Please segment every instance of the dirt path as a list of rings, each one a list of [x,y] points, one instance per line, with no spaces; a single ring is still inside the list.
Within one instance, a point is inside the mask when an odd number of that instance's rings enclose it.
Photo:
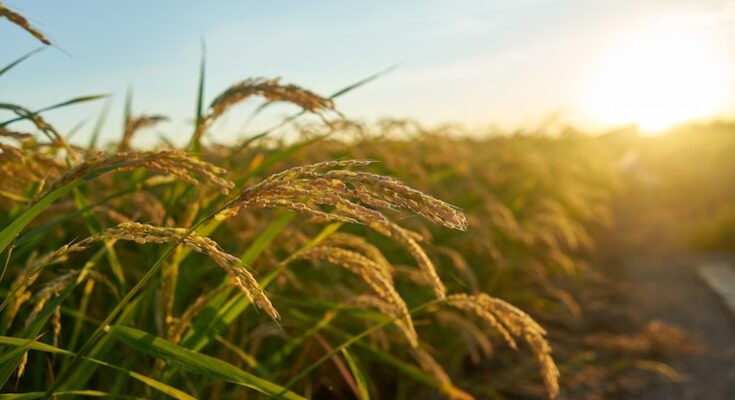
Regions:
[[[636,398],[647,399],[711,399],[724,400],[735,399],[735,317],[697,275],[695,266],[704,261],[728,261],[735,265],[735,257],[731,254],[695,254],[686,250],[672,235],[674,224],[684,223],[664,214],[665,207],[660,207],[652,197],[642,197],[641,201],[621,207],[616,211],[616,225],[611,235],[604,242],[607,274],[621,283],[624,290],[616,297],[620,306],[630,310],[629,314],[641,324],[649,320],[658,320],[680,327],[707,346],[705,354],[689,356],[675,356],[664,361],[685,376],[685,382],[678,384],[662,380],[650,385]]]

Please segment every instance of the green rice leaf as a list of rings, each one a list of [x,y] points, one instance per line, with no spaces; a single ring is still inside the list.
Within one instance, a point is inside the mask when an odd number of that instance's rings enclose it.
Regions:
[[[366,378],[366,376],[363,372],[358,363],[358,361],[348,350],[343,348],[341,352],[343,356],[347,362],[351,372],[355,380],[360,396],[360,400],[369,400],[370,396]]]
[[[44,49],[46,48],[44,47],[40,47],[24,55],[7,65],[1,69],[0,70],[0,76],[1,76],[6,73],[13,68],[27,59]]]
[[[281,397],[287,399],[304,399],[303,397],[291,392],[276,384],[241,370],[233,365],[219,359],[191,351],[167,341],[161,338],[133,328],[120,326],[111,326],[108,331],[109,335],[119,340],[132,348],[162,360],[175,367],[194,373],[226,381],[255,390],[273,397]]]
[[[179,390],[164,383],[148,377],[144,375],[103,361],[87,357],[81,357],[85,360],[100,365],[111,368],[124,373],[150,387],[179,400],[196,400],[195,398]],[[38,342],[34,339],[26,339],[4,336],[0,336],[0,344],[18,347],[26,347],[31,350],[33,350],[66,356],[75,356],[75,353],[53,346]],[[55,394],[74,392],[79,391],[65,391]],[[41,392],[41,399],[45,394],[45,392]]]

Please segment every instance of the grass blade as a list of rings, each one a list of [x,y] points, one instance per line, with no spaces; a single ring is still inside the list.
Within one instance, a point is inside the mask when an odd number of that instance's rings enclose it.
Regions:
[[[78,179],[49,193],[18,217],[9,225],[0,232],[0,253],[6,250],[12,242],[23,229],[37,216],[46,208],[58,199],[86,181],[83,179]]]
[[[102,109],[98,117],[92,132],[88,146],[91,150],[92,149],[96,148],[99,137],[110,110],[110,102],[108,99],[104,104]]]
[[[91,397],[114,398],[121,398],[130,399],[135,397],[125,396],[116,396],[106,392],[91,390],[79,390],[75,391],[57,392],[54,396],[63,397],[67,396],[72,397],[82,396]],[[30,400],[42,398],[44,393],[42,392],[27,392],[24,393],[0,394],[0,400]]]
[[[201,124],[204,111],[204,97],[206,73],[206,43],[202,37],[201,44],[201,53],[199,77],[197,88],[197,100],[195,114],[195,119],[194,132],[189,146],[189,150],[195,153],[199,152],[201,148],[200,137],[197,137],[197,132]]]
[[[0,70],[0,76],[1,76],[16,66],[32,56],[46,48],[44,47],[40,47],[28,53],[27,53],[16,60],[7,65],[1,69]]]
[[[295,400],[304,398],[276,384],[248,373],[226,362],[213,357],[194,352],[169,342],[161,338],[133,328],[120,326],[111,326],[108,331],[109,335],[137,350],[163,360],[175,367],[195,373],[227,381],[242,386],[250,388],[270,396],[276,396]]]
[[[5,127],[10,124],[24,120],[29,118],[30,116],[37,115],[44,112],[69,106],[77,104],[99,100],[100,99],[110,97],[106,94],[98,94],[94,95],[82,96],[74,98],[36,110],[29,116],[21,116],[8,120],[4,122],[0,123],[0,127]]]
[[[99,360],[82,356],[84,360],[122,372],[154,389],[159,391],[179,400],[196,400],[195,398],[177,389],[166,384],[136,372]],[[43,343],[38,342],[33,339],[26,339],[4,336],[0,336],[0,344],[5,345],[19,347],[27,347],[27,349],[72,357],[77,355],[73,352]],[[41,393],[39,397],[33,398],[43,398],[46,393]]]
[[[360,400],[369,400],[370,396],[367,382],[366,377],[359,365],[357,359],[346,349],[342,349],[341,352],[343,356],[347,362],[354,379],[355,379],[360,397]]]

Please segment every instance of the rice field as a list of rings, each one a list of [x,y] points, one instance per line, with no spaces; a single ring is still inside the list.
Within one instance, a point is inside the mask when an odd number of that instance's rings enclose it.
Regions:
[[[711,165],[671,162],[691,152],[692,131],[707,131],[732,147],[732,126],[725,124],[693,128],[650,139],[619,131],[595,137],[569,129],[554,135],[538,132],[477,136],[453,127],[429,128],[412,121],[355,122],[344,118],[331,98],[276,78],[245,78],[209,100],[199,93],[199,107],[186,144],[139,148],[133,140],[167,118],[162,115],[135,115],[126,107],[125,126],[115,142],[99,146],[96,131],[87,145],[74,142],[40,111],[0,102],[0,359],[0,399],[71,398],[79,397],[208,399],[451,398],[572,398],[582,370],[593,364],[605,371],[620,369],[621,352],[597,361],[578,357],[585,346],[614,346],[620,338],[607,336],[571,337],[593,310],[587,293],[605,277],[596,260],[598,238],[615,224],[615,206],[632,202],[653,184],[674,216],[697,215],[697,229],[680,231],[683,240],[703,248],[732,248],[733,194],[718,189],[731,179],[710,172],[733,160],[712,141],[702,140],[695,148],[718,153]],[[281,101],[299,107],[300,113],[284,121],[296,134],[286,140],[275,131],[251,132],[227,147],[208,140],[209,130],[246,100],[264,106]],[[664,337],[663,349],[691,344],[685,334],[655,322],[634,337]],[[0,4],[0,15],[47,45],[52,43],[22,16]],[[641,368],[672,379],[677,377],[662,361],[621,368]],[[705,196],[696,201],[669,193],[695,191]],[[99,100],[81,96],[52,109]],[[0,77],[23,64],[21,59],[0,70]],[[314,122],[299,123],[298,115],[314,115]],[[665,183],[647,184],[665,173]]]

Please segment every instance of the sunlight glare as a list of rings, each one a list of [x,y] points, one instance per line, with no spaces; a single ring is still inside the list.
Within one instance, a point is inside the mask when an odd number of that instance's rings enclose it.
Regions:
[[[583,103],[584,108],[595,118],[605,124],[636,124],[643,130],[649,132],[662,130],[674,124],[698,118],[710,117],[723,110],[728,100],[727,84],[728,72],[717,51],[704,40],[690,32],[671,30],[658,30],[635,36],[610,54],[603,62],[587,89]]]

